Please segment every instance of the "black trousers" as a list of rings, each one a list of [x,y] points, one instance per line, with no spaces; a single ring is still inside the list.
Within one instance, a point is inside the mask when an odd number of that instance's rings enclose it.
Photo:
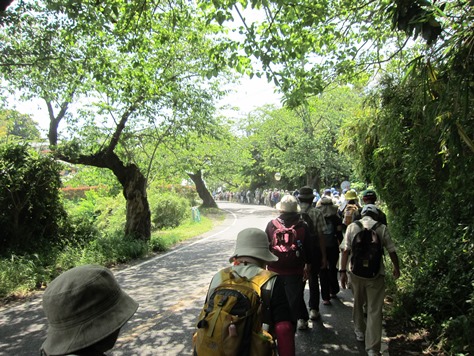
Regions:
[[[328,269],[322,269],[320,272],[321,296],[323,300],[329,300],[331,294],[335,295],[339,292],[340,288],[339,286],[337,265],[339,257],[339,246],[333,247],[326,247],[326,255],[328,263]]]

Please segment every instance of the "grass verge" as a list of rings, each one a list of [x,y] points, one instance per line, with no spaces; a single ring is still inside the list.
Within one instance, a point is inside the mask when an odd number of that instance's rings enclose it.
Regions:
[[[201,218],[199,222],[189,221],[173,229],[156,231],[152,235],[150,241],[150,250],[154,252],[162,252],[166,251],[171,247],[178,243],[193,237],[198,236],[210,230],[219,223],[223,221],[225,217],[225,213],[218,209],[204,209],[201,213]]]
[[[41,289],[45,288],[50,281],[64,271],[76,266],[87,264],[97,264],[110,267],[131,262],[136,259],[146,258],[153,254],[167,251],[176,244],[211,230],[225,219],[225,213],[218,209],[202,209],[200,221],[188,221],[173,229],[154,231],[149,242],[143,242],[125,237],[120,233],[100,237],[91,241],[84,246],[65,246],[60,249],[46,248],[41,252],[22,256],[12,255],[8,257],[0,258],[0,304],[5,304],[14,300],[22,299]]]

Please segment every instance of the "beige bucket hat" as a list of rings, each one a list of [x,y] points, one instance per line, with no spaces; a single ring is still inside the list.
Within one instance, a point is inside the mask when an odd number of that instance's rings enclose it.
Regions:
[[[262,260],[266,262],[274,262],[278,260],[278,257],[271,253],[269,249],[269,243],[267,235],[264,231],[257,228],[248,228],[241,231],[237,236],[235,250],[228,262],[232,262],[236,257],[240,257],[244,256],[253,257]]]
[[[281,212],[299,212],[302,210],[301,209],[296,198],[292,195],[287,195],[283,196],[279,203],[276,204],[276,209],[280,211]]]

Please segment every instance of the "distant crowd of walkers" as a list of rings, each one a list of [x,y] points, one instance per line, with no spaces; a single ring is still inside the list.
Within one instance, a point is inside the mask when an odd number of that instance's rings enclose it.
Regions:
[[[286,195],[291,195],[298,198],[300,193],[299,189],[291,190],[287,190],[275,188],[271,189],[263,189],[257,188],[254,190],[226,191],[215,191],[212,193],[213,197],[216,201],[226,201],[244,204],[266,205],[275,208],[277,203],[280,202],[281,198]],[[322,196],[330,196],[335,205],[339,206],[344,200],[344,195],[349,189],[343,189],[341,193],[335,188],[333,187],[322,190]],[[312,189],[314,197],[312,203],[314,207],[322,197],[316,189]]]

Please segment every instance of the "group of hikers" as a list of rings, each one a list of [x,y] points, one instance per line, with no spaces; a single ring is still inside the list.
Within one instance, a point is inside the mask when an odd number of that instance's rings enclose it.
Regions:
[[[273,189],[265,189],[257,188],[254,190],[248,189],[244,189],[236,192],[230,191],[226,191],[218,190],[217,192],[213,192],[213,198],[217,201],[226,201],[247,204],[265,205],[273,207],[277,204],[284,195],[289,194],[289,191],[275,188]]]
[[[393,265],[393,275],[396,280],[400,275],[398,257],[387,226],[386,216],[375,204],[377,196],[372,189],[362,192],[362,205],[355,190],[347,190],[340,204],[335,204],[333,192],[329,189],[317,201],[314,189],[305,186],[290,194],[286,194],[274,205],[280,215],[268,222],[265,231],[257,228],[245,228],[237,234],[234,253],[228,258],[231,265],[215,274],[210,283],[204,305],[196,323],[196,331],[193,336],[193,354],[198,356],[219,355],[270,355],[295,356],[295,333],[308,329],[308,321],[319,319],[320,295],[323,304],[329,306],[342,288],[350,287],[354,295],[353,311],[354,333],[357,340],[364,343],[368,355],[379,355],[381,350],[382,314],[385,287],[383,249],[387,251]],[[47,337],[42,347],[42,355],[100,355],[113,347],[121,328],[135,312],[138,306],[120,287],[110,271],[103,267],[87,265],[74,268],[57,277],[47,288],[43,297],[43,306],[49,325]],[[309,283],[309,298],[307,306],[304,296],[305,283]]]

